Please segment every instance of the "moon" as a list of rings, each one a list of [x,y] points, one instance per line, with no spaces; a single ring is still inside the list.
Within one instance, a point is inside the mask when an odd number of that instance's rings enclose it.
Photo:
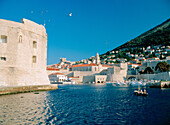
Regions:
[[[68,15],[71,16],[72,16],[72,12]]]

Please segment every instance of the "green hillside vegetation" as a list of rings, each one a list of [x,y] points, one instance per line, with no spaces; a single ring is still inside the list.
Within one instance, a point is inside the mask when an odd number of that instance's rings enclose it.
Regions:
[[[170,19],[168,19],[168,20],[159,25],[152,29],[142,34],[134,39],[133,39],[130,41],[129,41],[122,45],[114,49],[114,50],[118,50],[124,48],[140,47],[146,47],[152,45],[170,45]]]
[[[159,25],[152,29],[131,40],[120,46],[116,48],[111,51],[108,51],[107,53],[100,55],[100,57],[103,62],[104,59],[107,65],[108,62],[113,63],[119,63],[116,61],[111,60],[113,59],[122,58],[126,59],[126,62],[128,62],[131,60],[135,59],[135,57],[130,57],[126,54],[128,53],[133,54],[143,55],[146,59],[146,57],[149,58],[157,57],[156,56],[154,51],[151,55],[149,52],[144,52],[145,49],[149,46],[153,47],[153,46],[157,45],[164,46],[170,46],[170,19],[168,19],[168,20]],[[159,57],[160,59],[164,59],[168,56],[170,56],[170,52],[166,52],[168,53],[163,55],[161,53]],[[107,57],[114,55],[110,60],[106,59]],[[112,53],[112,51],[118,51],[118,53]]]

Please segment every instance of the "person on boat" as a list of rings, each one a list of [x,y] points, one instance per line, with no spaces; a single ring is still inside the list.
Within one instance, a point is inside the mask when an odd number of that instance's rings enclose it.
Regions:
[[[144,91],[140,90],[141,93],[144,93],[142,92]]]
[[[146,94],[146,91],[145,88],[143,93]]]

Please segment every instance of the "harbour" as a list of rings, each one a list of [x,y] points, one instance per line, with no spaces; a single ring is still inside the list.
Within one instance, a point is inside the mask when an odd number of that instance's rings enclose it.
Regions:
[[[157,1],[153,0],[147,1],[121,0],[98,0],[94,1],[88,0],[83,1],[77,0],[56,1],[24,0],[25,1],[0,0],[0,10],[1,14],[0,21],[0,125],[87,125],[170,125],[170,35],[170,27],[169,6],[168,0],[161,0]]]
[[[146,88],[146,91],[150,94],[147,96],[137,96],[133,94],[133,93],[136,88],[132,87],[115,87],[111,85],[59,85],[57,90],[39,92],[39,94],[31,93],[23,93],[12,95],[8,95],[0,96],[0,106],[1,110],[0,119],[0,124],[56,124],[122,124],[142,124],[159,125],[166,124],[170,123],[169,115],[170,109],[169,110],[170,100],[170,89]]]

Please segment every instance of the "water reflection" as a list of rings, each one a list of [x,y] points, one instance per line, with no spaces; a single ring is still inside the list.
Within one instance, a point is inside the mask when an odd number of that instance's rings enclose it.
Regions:
[[[3,124],[25,124],[32,123],[30,124],[39,123],[43,123],[45,118],[46,118],[46,114],[49,108],[47,104],[47,98],[46,100],[47,93],[45,92],[40,92],[40,94],[28,93],[14,95],[10,95],[0,96],[0,107],[1,111],[0,116],[0,122]]]
[[[148,97],[136,96],[133,94],[134,88],[128,87],[97,86],[89,85],[61,85],[58,90],[51,91],[45,92],[40,92],[39,94],[29,93],[13,95],[0,96],[0,106],[1,110],[0,115],[0,124],[63,124],[165,124],[169,122],[170,113],[170,109],[168,108],[170,104],[170,90],[152,89],[147,89],[148,94],[149,93]]]

